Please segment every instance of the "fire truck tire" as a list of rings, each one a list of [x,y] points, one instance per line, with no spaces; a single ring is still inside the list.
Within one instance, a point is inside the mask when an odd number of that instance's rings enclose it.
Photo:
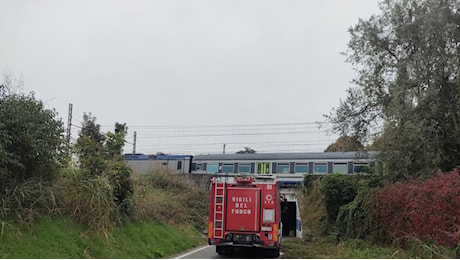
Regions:
[[[234,254],[234,248],[230,246],[216,246],[216,253],[219,255],[230,255]]]
[[[267,252],[268,256],[271,257],[275,258],[280,256],[280,249],[269,249]]]

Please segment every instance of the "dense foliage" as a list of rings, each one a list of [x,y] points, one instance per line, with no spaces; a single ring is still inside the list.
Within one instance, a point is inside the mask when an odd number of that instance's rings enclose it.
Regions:
[[[84,114],[81,131],[75,147],[79,156],[80,170],[85,177],[81,180],[93,180],[97,182],[102,179],[106,179],[110,185],[106,187],[113,195],[113,200],[120,211],[127,214],[131,214],[133,205],[132,200],[133,188],[133,184],[130,178],[131,170],[126,164],[123,159],[122,152],[122,148],[124,145],[127,132],[126,124],[122,124],[116,123],[114,132],[109,132],[105,135],[100,132],[100,125],[96,124],[96,118],[89,114]]]
[[[332,174],[326,176],[322,179],[322,183],[321,190],[324,195],[325,206],[327,214],[327,218],[330,223],[335,223],[340,209],[342,206],[347,204],[353,201],[356,195],[357,190],[356,187],[356,180],[355,176],[350,176],[338,174]]]
[[[428,248],[434,246],[443,246],[447,248],[457,248],[460,244],[460,186],[460,170],[456,169],[450,172],[437,174],[427,179],[412,179],[384,185],[380,175],[327,175],[317,179],[310,178],[307,194],[311,195],[315,189],[315,185],[319,185],[320,196],[325,210],[322,225],[324,234],[337,234],[336,241],[355,239],[362,239],[382,245],[383,243],[396,245],[408,249],[415,241],[415,245],[424,245]],[[317,221],[318,216],[306,223],[307,227]],[[309,212],[313,216],[315,212]]]
[[[458,169],[447,173],[441,173],[432,177],[425,181],[417,180],[417,179],[389,184],[378,190],[376,202],[376,216],[380,222],[384,231],[388,234],[391,239],[395,238],[405,241],[414,237],[426,241],[432,240],[439,244],[454,247],[460,245],[460,174]]]
[[[127,132],[126,124],[116,123],[113,132],[102,133],[94,117],[85,114],[79,137],[72,150],[78,157],[74,164],[68,164],[70,158],[67,144],[63,136],[62,122],[55,120],[56,113],[43,107],[42,102],[37,100],[33,94],[27,95],[2,92],[0,102],[0,239],[9,223],[31,226],[38,219],[51,216],[69,216],[81,223],[95,234],[105,234],[107,238],[110,232],[115,227],[134,221],[154,221],[158,223],[169,223],[187,226],[193,225],[199,229],[205,226],[206,193],[197,187],[169,177],[170,173],[153,173],[138,180],[136,189],[130,167],[123,160],[122,150]]]
[[[361,21],[350,29],[351,39],[348,44],[347,61],[351,63],[358,74],[354,82],[356,86],[348,89],[348,96],[328,117],[334,124],[334,129],[342,134],[348,134],[362,141],[370,141],[374,134],[380,134],[382,145],[381,157],[385,164],[384,172],[390,180],[407,179],[411,176],[427,176],[438,170],[448,171],[460,164],[460,97],[460,44],[459,28],[460,24],[460,3],[455,0],[438,1],[434,0],[385,0],[380,5],[381,13]]]
[[[52,179],[59,170],[62,161],[63,149],[63,131],[62,122],[55,120],[56,112],[44,108],[42,102],[37,100],[33,94],[25,95],[18,95],[14,94],[6,97],[0,101],[0,191],[11,189],[14,185],[19,184],[30,178],[36,177],[46,179]]]
[[[378,179],[373,176],[368,176],[356,182],[356,187],[357,192],[355,197],[352,202],[342,206],[339,210],[337,217],[336,223],[335,223],[338,230],[339,237],[342,239],[365,239],[369,241],[379,241],[381,238],[381,228],[380,223],[375,219],[376,196],[376,192],[380,183]]]
[[[134,217],[139,220],[143,220],[154,219],[162,223],[174,224],[179,225],[185,223],[192,223],[198,229],[204,229],[207,225],[207,219],[209,199],[209,192],[203,188],[199,188],[195,183],[190,183],[181,175],[172,174],[167,171],[156,171],[149,172],[136,182],[136,209],[137,215]]]
[[[66,158],[62,122],[55,119],[56,114],[54,110],[45,109],[42,102],[36,99],[33,94],[5,94],[0,99],[0,195],[1,199],[0,204],[0,217],[16,216],[20,219],[28,219],[35,213],[28,211],[32,205],[45,206],[52,201],[52,194],[49,188],[51,180],[55,178],[60,170]],[[47,196],[41,196],[43,192]]]
[[[357,192],[352,202],[342,205],[337,214],[336,226],[342,238],[385,238],[389,241],[420,241],[454,247],[459,245],[460,234],[458,217],[460,205],[460,191],[458,170],[449,173],[434,175],[437,171],[448,172],[460,164],[460,49],[460,2],[453,0],[440,1],[434,0],[386,0],[380,3],[381,13],[361,21],[350,29],[351,39],[348,44],[347,61],[351,63],[358,75],[354,80],[355,86],[349,89],[347,98],[327,117],[333,124],[333,129],[343,136],[350,136],[381,152],[377,163],[375,181],[358,182],[354,188]]]

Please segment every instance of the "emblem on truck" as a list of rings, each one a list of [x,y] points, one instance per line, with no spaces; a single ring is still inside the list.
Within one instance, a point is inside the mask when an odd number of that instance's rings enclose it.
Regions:
[[[274,198],[273,197],[271,194],[267,194],[266,196],[266,200],[269,201],[270,201]]]

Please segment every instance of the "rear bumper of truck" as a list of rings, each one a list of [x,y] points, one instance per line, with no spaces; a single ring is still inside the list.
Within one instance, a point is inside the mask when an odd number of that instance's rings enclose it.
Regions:
[[[226,241],[222,240],[216,241],[213,239],[208,239],[208,244],[211,245],[221,246],[240,247],[253,247],[269,249],[277,249],[281,248],[280,244],[274,241],[266,242],[264,243],[263,241],[257,242],[253,241],[249,242],[240,242]]]

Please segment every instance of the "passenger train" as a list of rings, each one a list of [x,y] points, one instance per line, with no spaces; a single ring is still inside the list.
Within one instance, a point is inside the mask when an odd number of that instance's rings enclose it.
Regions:
[[[131,166],[133,170],[140,173],[144,173],[151,169],[165,168],[172,172],[178,173],[203,174],[211,174],[215,175],[224,174],[270,174],[277,175],[281,184],[297,184],[301,183],[305,174],[325,174],[336,173],[347,174],[366,173],[367,169],[372,166],[372,162],[376,159],[378,152],[372,151],[353,151],[349,152],[332,152],[310,153],[270,153],[224,154],[188,155],[155,155],[133,154],[124,154],[125,161]]]

